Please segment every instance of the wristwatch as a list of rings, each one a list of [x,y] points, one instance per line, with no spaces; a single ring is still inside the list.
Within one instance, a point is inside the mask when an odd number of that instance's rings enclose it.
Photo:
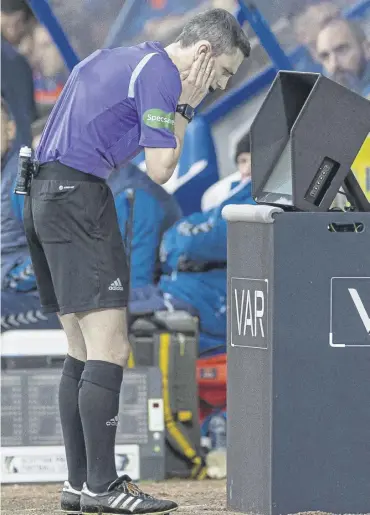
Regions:
[[[188,104],[178,104],[175,111],[182,115],[185,119],[187,119],[189,123],[191,122],[195,114],[195,109]]]

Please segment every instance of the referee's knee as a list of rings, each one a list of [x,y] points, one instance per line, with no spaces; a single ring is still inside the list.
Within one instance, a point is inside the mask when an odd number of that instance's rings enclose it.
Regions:
[[[126,310],[123,308],[101,309],[77,314],[82,332],[85,340],[87,352],[87,360],[93,360],[104,361],[116,364],[122,367],[126,366],[130,353],[131,349],[127,333]]]
[[[80,327],[76,315],[71,313],[72,314],[58,315],[60,321],[63,329],[67,337],[68,345],[68,355],[80,361],[86,361],[87,354],[86,351],[86,347],[84,337]]]
[[[88,349],[87,355],[87,359],[105,361],[111,363],[116,364],[124,368],[127,364],[131,350],[131,347],[129,342],[125,340],[121,340],[120,343],[116,342],[112,342],[112,346],[99,349]]]

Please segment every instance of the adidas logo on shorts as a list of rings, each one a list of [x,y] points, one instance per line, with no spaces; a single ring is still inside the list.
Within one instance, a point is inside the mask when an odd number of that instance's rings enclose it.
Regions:
[[[106,426],[118,426],[119,418],[120,417],[116,416],[115,417],[106,422]]]
[[[123,287],[121,282],[119,278],[118,278],[109,286],[109,290],[116,290],[123,291]]]

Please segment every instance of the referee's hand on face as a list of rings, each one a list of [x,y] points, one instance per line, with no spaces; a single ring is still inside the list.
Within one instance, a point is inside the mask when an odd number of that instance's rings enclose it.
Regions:
[[[211,54],[210,50],[200,53],[191,66],[190,72],[187,75],[181,74],[182,92],[179,101],[180,104],[188,104],[194,108],[196,108],[202,101],[208,93],[215,75],[215,61]]]

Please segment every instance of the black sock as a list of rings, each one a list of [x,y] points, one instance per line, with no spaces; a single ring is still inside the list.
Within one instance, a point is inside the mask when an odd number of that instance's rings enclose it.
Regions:
[[[85,445],[83,432],[78,403],[79,391],[79,383],[85,364],[84,362],[67,355],[64,364],[59,391],[59,408],[67,461],[68,469],[68,479],[74,489],[80,490],[87,477],[87,469]]]
[[[123,374],[123,367],[112,363],[95,360],[88,360],[81,378],[79,398],[80,411],[86,445],[87,457],[87,484],[89,489],[97,494],[106,491],[110,483],[117,478],[114,450],[119,408],[119,397]]]

